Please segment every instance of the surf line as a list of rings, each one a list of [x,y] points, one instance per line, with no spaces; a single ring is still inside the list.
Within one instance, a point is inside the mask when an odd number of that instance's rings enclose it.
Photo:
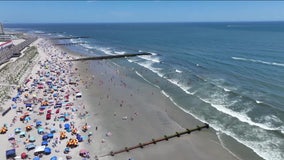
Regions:
[[[152,139],[152,140],[145,143],[140,143],[137,145],[130,147],[126,147],[123,149],[116,151],[112,151],[109,153],[105,155],[104,155],[100,157],[111,156],[116,156],[114,155],[119,154],[125,152],[130,152],[128,151],[140,148],[142,149],[146,146],[151,144],[155,144],[162,141],[167,141],[172,138],[179,137],[182,135],[186,134],[190,134],[192,132],[197,131],[201,131],[203,129],[207,128],[207,129],[209,128],[209,124],[206,124],[205,122],[204,126],[197,126],[196,128],[192,129],[186,129],[185,131],[181,132],[177,132],[174,134],[167,136],[168,135],[164,135],[164,137],[157,139]]]

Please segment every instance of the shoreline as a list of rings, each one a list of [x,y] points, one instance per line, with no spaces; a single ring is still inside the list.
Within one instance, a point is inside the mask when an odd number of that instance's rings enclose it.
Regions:
[[[93,110],[103,110],[96,114],[104,125],[105,133],[109,130],[112,132],[112,136],[107,138],[113,145],[108,152],[132,146],[143,142],[148,141],[152,138],[158,138],[166,134],[171,134],[177,131],[182,131],[186,128],[193,128],[197,125],[202,125],[203,123],[188,115],[180,110],[166,97],[160,93],[160,90],[149,85],[142,80],[138,82],[136,79],[129,78],[127,69],[115,68],[111,63],[103,61],[104,62],[78,62],[84,65],[88,64],[89,68],[94,69],[87,74],[101,75],[94,80],[94,84],[102,84],[94,88],[90,87],[85,93],[89,102],[93,104]],[[109,158],[116,159],[116,158],[123,159],[127,158],[142,159],[170,159],[174,158],[181,159],[188,159],[189,156],[195,159],[212,159],[212,156],[218,159],[237,159],[229,153],[219,144],[216,136],[212,139],[214,133],[209,130],[202,130],[202,131],[171,140],[147,147],[142,150],[138,149],[128,153],[124,153]],[[180,125],[177,120],[183,121],[186,127]],[[94,99],[95,96],[99,96],[101,98]],[[203,153],[202,150],[206,150],[207,154]],[[96,65],[95,69],[91,65]],[[127,120],[122,119],[127,116]],[[139,113],[138,116],[133,113]],[[207,142],[202,139],[208,139]],[[141,105],[144,101],[145,105]],[[178,149],[184,148],[182,151]],[[146,107],[147,103],[150,106]],[[149,124],[149,126],[142,125]],[[179,148],[176,150],[172,148]],[[108,107],[107,109],[103,105]],[[190,148],[193,150],[188,150]]]
[[[117,150],[150,140],[152,138],[158,138],[166,134],[172,134],[177,131],[182,131],[186,128],[190,129],[203,124],[198,120],[184,112],[174,104],[158,89],[147,83],[129,70],[122,66],[115,66],[109,61],[89,61],[85,62],[75,62],[73,66],[77,67],[80,80],[79,88],[83,94],[83,98],[75,104],[80,105],[79,110],[84,106],[84,111],[89,112],[84,119],[78,117],[75,121],[81,127],[85,122],[91,126],[89,130],[95,135],[92,138],[92,143],[84,143],[70,153],[73,157],[77,156],[79,148],[86,148],[90,151],[91,157],[104,155],[112,151]],[[239,159],[224,148],[223,147],[213,129],[210,129],[195,133],[147,147],[142,150],[138,149],[127,153],[123,153],[113,157],[100,157],[100,159],[125,159],[129,158],[140,159],[183,159],[187,160],[188,158],[204,160],[218,159],[222,160]],[[72,57],[80,55],[62,47],[53,47],[59,52],[65,52]],[[128,75],[130,74],[135,75],[135,79]],[[49,39],[44,41],[50,45]],[[42,58],[42,50],[39,58]]]

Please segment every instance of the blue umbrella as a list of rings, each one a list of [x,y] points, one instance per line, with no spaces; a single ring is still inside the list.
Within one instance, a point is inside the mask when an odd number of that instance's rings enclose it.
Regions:
[[[50,132],[47,136],[49,137],[47,138],[53,138],[53,134],[51,133]]]
[[[45,147],[44,152],[46,154],[50,154],[51,152],[51,148],[47,147]]]
[[[57,160],[57,158],[58,157],[54,156],[49,159],[51,160]]]
[[[48,142],[46,141],[44,141],[40,144],[43,146],[47,146],[48,144]]]
[[[42,138],[42,140],[47,140],[48,139],[48,135],[43,135]]]
[[[39,160],[41,159],[37,156],[36,156],[32,159],[35,160]]]
[[[36,126],[41,126],[42,124],[42,122],[41,121],[37,121],[36,124]]]

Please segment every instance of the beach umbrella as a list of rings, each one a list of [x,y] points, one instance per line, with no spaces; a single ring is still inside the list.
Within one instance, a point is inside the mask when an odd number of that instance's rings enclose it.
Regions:
[[[51,160],[57,160],[57,158],[58,157],[54,156],[49,159]]]
[[[44,141],[40,144],[43,146],[47,146],[48,144],[48,142],[46,141]]]
[[[24,152],[22,153],[21,154],[21,159],[26,159],[28,157],[26,153]]]
[[[42,140],[47,140],[48,139],[48,135],[43,135],[42,138]]]
[[[51,148],[47,147],[45,147],[44,152],[46,155],[51,154]]]
[[[36,156],[32,159],[35,160],[39,160],[41,159],[37,156]]]

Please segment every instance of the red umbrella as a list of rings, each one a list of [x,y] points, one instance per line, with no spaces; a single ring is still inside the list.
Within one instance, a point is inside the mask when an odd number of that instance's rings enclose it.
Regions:
[[[22,160],[23,159],[26,159],[28,157],[26,153],[24,151],[21,155]]]

